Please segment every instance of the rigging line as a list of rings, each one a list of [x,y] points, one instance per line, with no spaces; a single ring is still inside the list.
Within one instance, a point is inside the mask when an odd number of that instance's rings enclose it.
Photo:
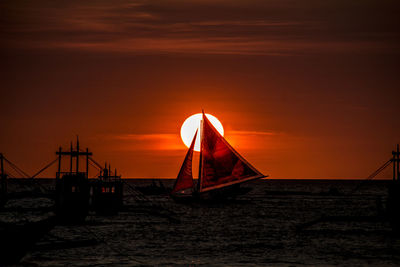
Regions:
[[[55,159],[44,167],[31,177],[29,178],[33,179],[34,178],[48,168],[53,164],[58,161],[58,158]]]
[[[362,186],[368,181],[372,180],[374,178],[387,167],[392,164],[392,159],[391,159],[386,162],[373,173],[366,179],[359,183],[354,189],[350,191],[347,195],[351,195],[353,194]]]
[[[101,171],[101,170],[98,169],[96,164],[95,166],[93,163],[89,161],[89,165],[93,167],[98,170],[99,175]]]
[[[366,179],[370,179],[374,177],[378,174],[389,165],[390,165],[392,160],[390,160],[388,161],[379,168]]]
[[[91,161],[89,161],[90,166],[91,166],[99,170],[99,171],[103,170],[101,169],[95,164]]]
[[[18,173],[18,169],[17,171],[12,165],[10,165],[11,169],[15,171],[17,174],[17,175],[22,176],[23,176],[23,174],[19,172]]]
[[[99,171],[96,175],[91,177],[91,179],[97,178],[101,175],[101,171]]]
[[[392,159],[390,159],[381,166],[364,180],[359,183],[355,188],[348,193],[343,195],[346,196],[351,196],[363,185],[368,181],[372,180],[377,175],[381,172],[388,166],[392,163]],[[321,221],[325,216],[324,212],[323,211],[319,217],[319,218],[313,220],[309,222],[301,224],[296,227],[296,231],[300,231],[309,226],[315,223],[317,223]]]
[[[93,162],[100,170],[103,170],[104,168],[104,166],[103,166],[96,161],[91,157],[89,157],[89,160]],[[110,171],[109,175],[113,175],[114,172],[114,176],[115,175],[114,171],[110,170]]]
[[[343,195],[345,196],[351,196],[363,185],[368,181],[372,180],[377,175],[385,169],[392,163],[392,159],[391,159],[386,162],[374,172],[370,175],[364,180],[359,183],[355,188],[348,193],[346,194]],[[321,216],[320,214],[319,218],[313,220],[306,223],[301,224],[297,226],[296,227],[296,231],[301,231],[305,228],[316,223],[320,222],[325,216],[324,212],[320,212]],[[345,199],[343,199],[339,202],[341,202]]]
[[[10,161],[5,157],[3,155],[3,158],[17,173],[23,176],[29,177],[29,175],[22,170],[17,166]]]
[[[15,171],[21,175],[21,171],[23,175],[28,176],[29,179],[32,179],[31,181],[35,181],[33,182],[41,189],[45,191],[49,191],[49,189],[44,186],[37,181],[35,180],[33,180],[33,178],[39,174],[48,167],[56,161],[57,161],[57,159],[52,162],[47,166],[40,171],[38,173],[31,177],[27,174],[21,170],[14,164],[10,162],[8,161],[10,160],[5,159]],[[24,185],[28,188],[30,187],[28,186]]]
[[[95,164],[99,169],[103,169],[105,167],[101,165],[97,162],[91,157],[89,157],[89,160]]]
[[[23,173],[22,173],[12,165],[10,163],[10,166],[12,169],[13,170],[18,174],[16,175],[22,176],[20,177],[25,178]]]
[[[14,178],[16,177],[11,174],[5,171],[4,170],[4,174],[8,177],[6,178]]]
[[[19,166],[17,166],[11,162],[3,155],[3,159],[7,162],[12,166],[19,170],[20,172],[26,176],[26,178],[28,178],[31,176],[29,175],[19,168],[17,167]]]

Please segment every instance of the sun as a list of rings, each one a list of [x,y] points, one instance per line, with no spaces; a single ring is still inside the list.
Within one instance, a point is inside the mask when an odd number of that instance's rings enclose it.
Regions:
[[[200,124],[202,117],[202,113],[198,113],[193,115],[192,115],[186,119],[182,125],[181,130],[181,137],[184,144],[189,148],[191,144],[192,140],[197,129],[200,129]],[[220,121],[214,116],[210,114],[205,114],[211,123],[223,137],[224,133],[224,130],[222,125]],[[200,130],[199,130],[195,143],[194,150],[199,152],[200,150]]]

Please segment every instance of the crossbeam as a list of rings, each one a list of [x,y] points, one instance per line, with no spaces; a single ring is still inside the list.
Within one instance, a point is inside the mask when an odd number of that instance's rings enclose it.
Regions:
[[[56,155],[68,155],[73,157],[77,157],[81,155],[86,156],[91,156],[94,154],[91,152],[73,151],[58,151],[57,150]]]

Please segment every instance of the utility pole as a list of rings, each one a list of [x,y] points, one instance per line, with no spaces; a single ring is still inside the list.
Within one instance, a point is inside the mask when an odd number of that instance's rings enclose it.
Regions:
[[[399,144],[397,144],[397,154],[396,152],[397,156],[397,179],[399,182],[400,178],[400,168],[399,170],[400,157]]]
[[[60,145],[59,149],[58,158],[58,171],[56,175],[56,176],[57,181],[60,177],[61,167],[61,159],[62,149]]]
[[[76,157],[76,172],[78,175],[79,171],[79,140],[77,135],[77,148],[76,152],[77,150]]]
[[[392,151],[393,159],[392,157],[393,169],[393,180],[396,181],[400,180],[400,171],[399,167],[400,159],[400,155],[399,144],[397,144],[397,149],[396,151]]]

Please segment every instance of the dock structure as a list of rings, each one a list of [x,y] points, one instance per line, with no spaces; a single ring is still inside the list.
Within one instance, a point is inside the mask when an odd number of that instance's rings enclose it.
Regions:
[[[396,151],[392,151],[392,159],[391,159],[393,167],[393,181],[389,184],[388,195],[387,208],[389,217],[392,227],[395,231],[400,233],[400,171],[399,167],[400,163],[400,152],[399,145],[398,143]]]
[[[75,223],[84,221],[89,211],[90,186],[88,178],[89,170],[89,158],[92,154],[86,147],[86,151],[81,151],[79,147],[79,141],[77,138],[76,148],[74,149],[71,142],[70,151],[62,151],[61,146],[56,153],[58,157],[58,170],[56,174],[56,197],[55,201],[56,207],[56,214],[59,221],[66,223]],[[62,164],[62,156],[66,156],[70,158],[70,162],[69,171],[63,171],[61,164]],[[84,172],[81,172],[79,168],[79,160],[80,156],[86,157],[86,168]],[[72,167],[75,159],[75,169]]]
[[[112,175],[110,165],[105,164],[103,171],[102,169],[98,178],[91,181],[92,195],[92,207],[94,211],[98,214],[103,215],[110,215],[117,214],[121,208],[123,204],[123,184],[120,176],[117,175],[116,169]]]

